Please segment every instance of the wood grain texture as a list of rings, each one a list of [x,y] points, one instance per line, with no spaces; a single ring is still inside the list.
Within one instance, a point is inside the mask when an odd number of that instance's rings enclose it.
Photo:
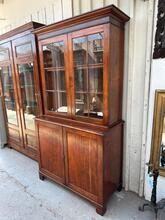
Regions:
[[[64,174],[64,161],[62,133],[62,127],[56,125],[52,127],[47,125],[39,124],[38,129],[39,136],[38,139],[39,143],[40,161],[40,169],[44,171],[45,170],[53,175],[56,180],[59,181],[63,182],[65,181]]]
[[[110,27],[110,40],[109,38],[110,44],[110,48],[109,67],[109,94],[109,124],[113,124],[113,123],[122,119],[122,103],[123,83],[123,71],[124,51],[124,31],[116,26],[112,25]]]
[[[123,70],[124,24],[129,18],[114,6],[110,6],[86,14],[62,21],[34,31],[38,40],[40,59],[40,64],[42,83],[42,90],[45,90],[44,66],[42,45],[55,42],[60,39],[65,40],[65,59],[67,59],[65,63],[67,95],[69,114],[65,116],[56,112],[51,113],[47,110],[46,99],[43,103],[44,107],[44,114],[36,119],[36,128],[38,139],[38,143],[40,167],[39,171],[41,179],[48,178],[57,182],[93,203],[96,207],[96,212],[101,215],[104,215],[108,199],[121,183],[122,171],[123,124],[121,111],[122,107]],[[103,89],[101,93],[103,96],[103,118],[86,117],[82,115],[78,116],[76,114],[77,109],[75,106],[76,98],[75,91],[75,75],[74,73],[75,63],[73,51],[73,39],[80,37],[86,37],[97,33],[103,33],[103,60],[101,64],[103,68]],[[82,62],[87,70],[88,75],[89,64],[86,54],[85,62]],[[56,179],[60,174],[60,170],[63,175],[62,180]],[[98,60],[93,68],[98,68],[99,65]],[[89,77],[86,82],[90,88]],[[89,51],[79,47],[80,51]],[[58,165],[53,161],[57,161],[56,157],[58,155]],[[89,108],[89,99],[86,104]],[[89,90],[84,90],[84,91],[88,94]],[[82,52],[83,54],[88,52]]]
[[[98,166],[99,162],[99,146],[100,148],[98,137],[88,133],[82,132],[72,129],[66,129],[66,141],[67,141],[66,145],[68,169],[68,185],[70,185],[70,187],[77,188],[77,190],[83,190],[87,192],[96,196],[97,198],[98,194],[98,175],[99,171],[100,171]]]
[[[94,127],[89,128],[85,122],[78,122],[75,124],[72,123],[73,119],[65,120],[60,118],[56,121],[52,121],[50,117],[45,119],[36,118],[36,127],[38,138],[40,169],[40,173],[44,176],[61,184],[87,199],[96,205],[96,211],[102,216],[106,210],[106,204],[109,197],[118,187],[121,183],[122,159],[122,137],[123,133],[122,128],[122,122],[116,125],[111,128],[105,127],[101,129],[100,125],[97,125],[97,129]],[[59,168],[64,175],[65,182],[54,174]],[[53,155],[58,155],[58,161],[60,161],[57,166],[54,162],[49,162],[54,159],[55,162],[55,156]],[[100,132],[94,132],[100,127]],[[54,150],[57,146],[58,149],[55,154]],[[69,126],[69,120],[71,124]],[[45,162],[43,167],[43,161]],[[61,153],[59,148],[61,148]]]

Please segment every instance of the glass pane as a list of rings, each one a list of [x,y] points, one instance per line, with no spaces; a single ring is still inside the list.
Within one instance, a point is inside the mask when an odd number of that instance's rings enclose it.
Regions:
[[[26,64],[22,64],[18,65],[19,76],[20,80],[21,94],[23,106],[24,116],[25,120],[25,124],[26,128],[31,130],[35,130],[35,128],[34,119],[37,114],[37,102],[35,96],[34,82],[33,69],[33,63],[28,63]]]
[[[80,69],[74,68],[74,73],[75,89],[77,91],[87,91],[87,74],[85,69]]]
[[[53,92],[48,92],[46,93],[47,97],[47,107],[49,111],[56,111],[54,110],[58,107],[56,107],[55,98],[55,93]]]
[[[99,118],[103,118],[103,61],[103,49],[104,33],[97,33],[96,34],[88,35],[84,37],[74,38],[73,41],[74,73],[75,95],[76,99],[75,101],[76,115]],[[76,66],[81,65],[83,66]]]
[[[31,43],[27,43],[29,44],[25,44],[17,46],[16,47],[16,53],[18,57],[20,56],[29,55],[27,54],[32,54],[32,48]]]
[[[103,90],[103,68],[89,68],[89,88],[90,92],[94,93],[101,92],[102,94]]]
[[[44,66],[45,68],[50,67],[64,67],[64,43],[62,42],[54,42],[56,43],[51,43],[43,46],[43,52],[44,62]]]
[[[63,70],[59,70],[57,71],[45,71],[46,90],[47,106],[48,110],[51,111],[63,113],[67,113],[68,109],[67,107],[66,90],[65,71]]]
[[[66,91],[66,86],[65,75],[65,71],[57,71],[57,89],[61,91]]]
[[[90,111],[89,116],[92,117],[99,118],[103,118],[103,95],[91,94],[90,95],[90,100],[89,98],[90,107]]]
[[[96,33],[98,34],[89,35],[88,38],[88,63],[90,64],[94,64],[103,63],[103,33]]]
[[[87,37],[79,37],[81,38],[77,38],[73,39],[73,59],[74,65],[82,65],[86,63],[86,59],[87,47]]]
[[[8,123],[10,123],[16,125],[18,124],[16,110],[15,98],[14,94],[14,90],[12,77],[11,68],[10,66],[5,66],[7,67],[1,67],[0,70],[1,77],[2,81],[3,91],[4,98],[6,110]]]
[[[64,92],[57,92],[56,95],[56,100],[58,100],[57,106],[58,105],[56,112],[64,113],[68,113],[66,112],[68,111],[67,106],[66,93]]]
[[[45,71],[45,78],[46,86],[46,90],[55,90],[55,72],[53,71]]]
[[[75,102],[76,106],[76,115],[83,116],[87,116],[88,118],[88,107],[87,94],[81,93],[76,93],[76,97],[74,98],[76,98]]]
[[[4,61],[9,60],[9,50],[7,49],[3,50],[1,50],[0,53],[0,61]]]
[[[68,110],[67,107],[66,93],[64,92],[47,92],[47,107],[49,111],[53,111],[61,113],[67,113]]]

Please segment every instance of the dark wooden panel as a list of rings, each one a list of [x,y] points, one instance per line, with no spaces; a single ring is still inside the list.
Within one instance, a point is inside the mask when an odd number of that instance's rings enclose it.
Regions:
[[[49,172],[54,175],[55,179],[58,181],[64,182],[64,159],[63,150],[62,131],[62,127],[60,126],[54,125],[53,128],[48,126],[42,125],[44,124],[39,124],[38,127],[38,136],[40,155],[40,168]]]
[[[109,60],[110,58],[109,66],[110,70],[109,77],[109,113],[110,111],[109,118],[109,124],[112,124],[122,119],[122,102],[123,82],[123,65],[124,45],[124,31],[121,29],[115,26],[111,25],[110,28],[110,55]]]
[[[120,123],[119,124],[113,127],[106,133],[104,141],[104,187],[104,197],[105,201],[108,199],[109,195],[119,187],[122,183],[122,167],[123,147],[123,125],[124,124]]]
[[[101,145],[100,140],[97,136],[83,132],[78,131],[74,130],[70,130],[66,129],[66,144],[67,158],[68,180],[68,185],[74,189],[81,192],[84,191],[89,192],[85,195],[90,197],[94,194],[96,197],[93,196],[93,199],[97,199],[97,197],[99,194],[99,182],[100,166],[99,168],[100,162],[100,158],[101,158],[99,154],[102,146]]]

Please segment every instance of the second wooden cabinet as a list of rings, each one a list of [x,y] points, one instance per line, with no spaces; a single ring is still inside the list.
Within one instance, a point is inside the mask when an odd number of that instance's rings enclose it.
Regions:
[[[2,35],[0,35],[0,94],[2,101],[5,118],[7,134],[7,142],[9,146],[33,158],[34,159],[38,159],[37,151],[35,129],[35,124],[34,120],[35,116],[41,115],[42,111],[39,79],[37,57],[37,51],[35,36],[31,32],[36,28],[43,26],[44,25],[35,22],[31,22],[24,25]]]

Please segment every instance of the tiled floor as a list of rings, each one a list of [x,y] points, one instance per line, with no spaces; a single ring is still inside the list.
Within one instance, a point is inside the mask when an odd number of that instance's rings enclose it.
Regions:
[[[0,150],[0,220],[151,220],[155,219],[154,214],[149,210],[142,212],[138,212],[138,206],[145,201],[133,193],[123,191],[119,193],[115,193],[109,202],[106,214],[102,217],[95,213],[95,207],[85,200],[71,192],[48,180],[42,181],[38,179],[38,164],[34,161],[13,150],[6,148]],[[164,211],[161,211],[159,220],[165,219]]]

